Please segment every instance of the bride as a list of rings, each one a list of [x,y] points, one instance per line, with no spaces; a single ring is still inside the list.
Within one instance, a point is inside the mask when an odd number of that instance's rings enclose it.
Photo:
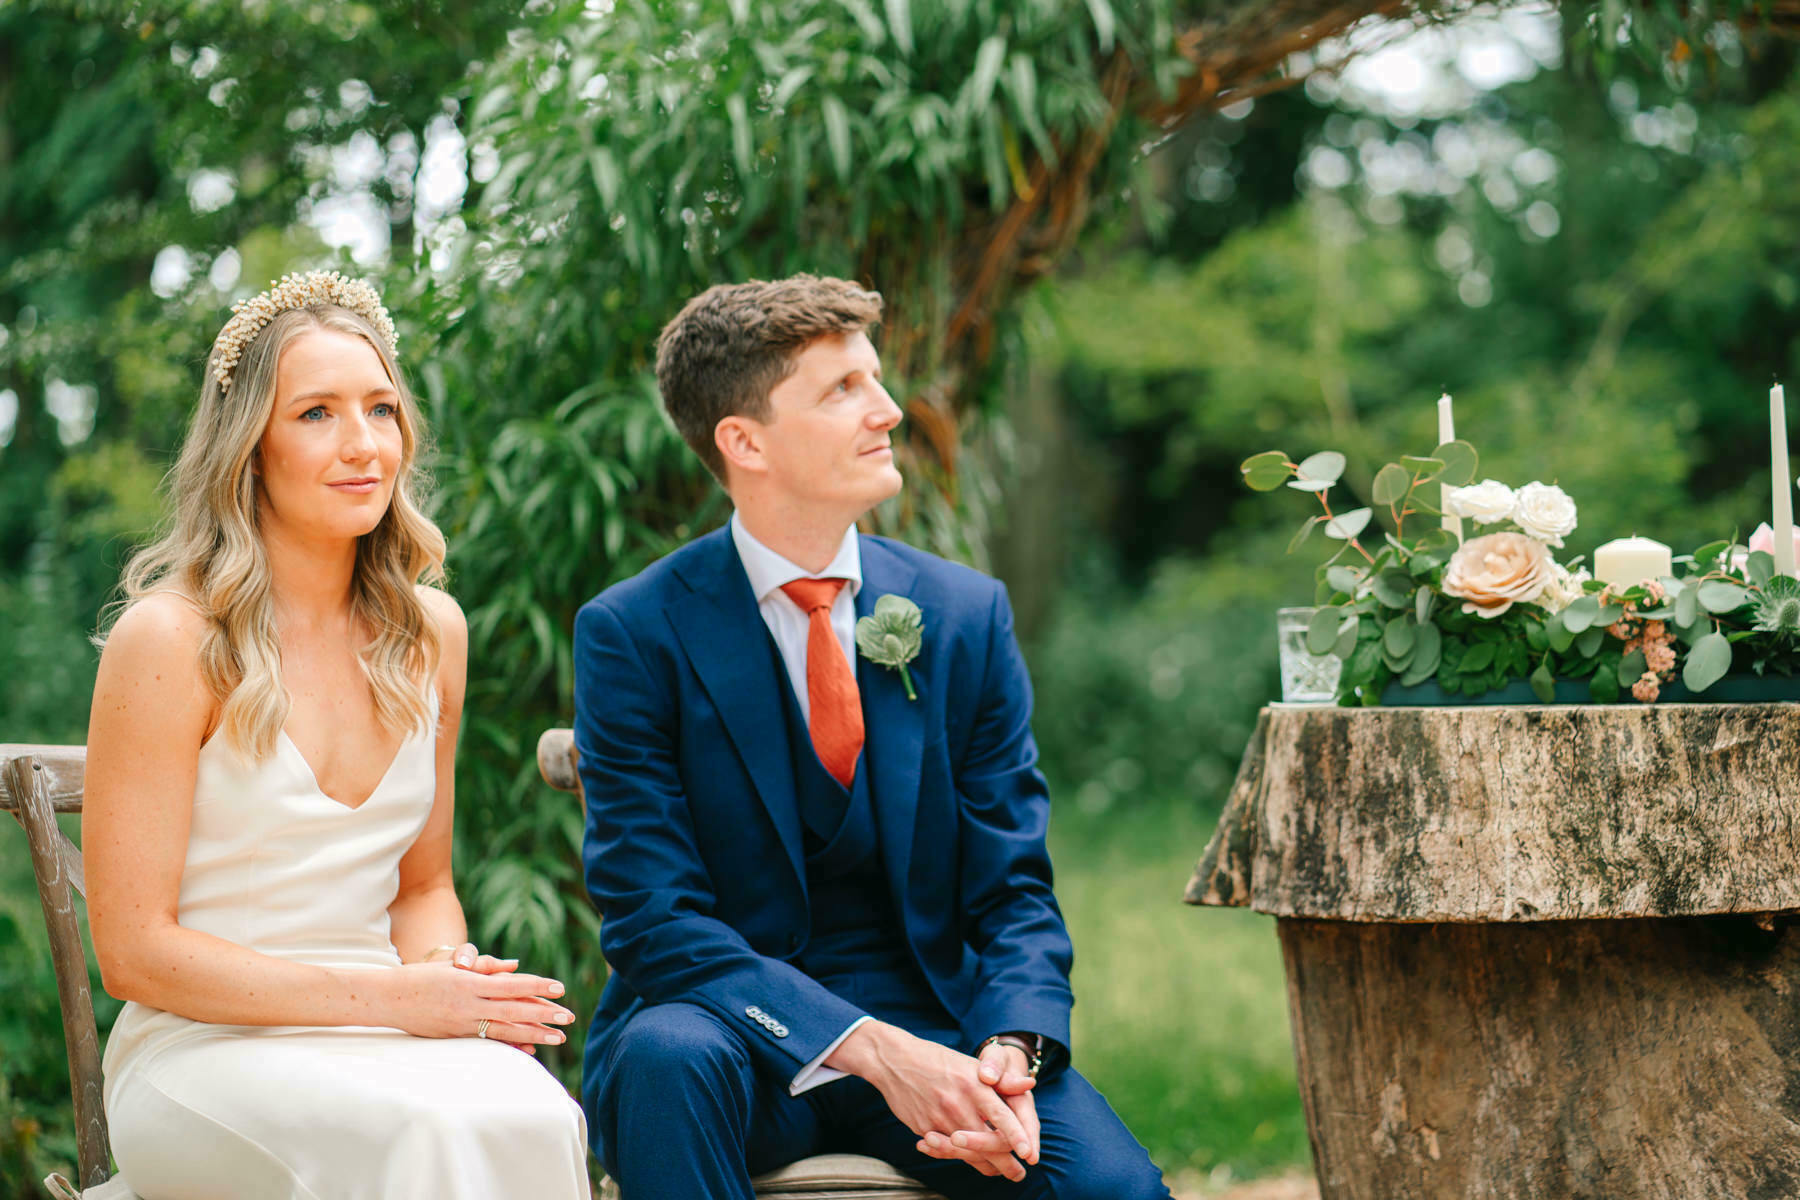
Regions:
[[[474,952],[451,877],[453,761],[464,691],[468,631],[456,602],[426,582],[440,577],[445,542],[413,495],[422,423],[396,365],[394,327],[372,287],[331,273],[291,276],[237,309],[214,343],[202,394],[170,481],[175,512],[168,533],[133,559],[125,575],[123,610],[105,638],[90,725],[83,835],[92,935],[107,992],[126,1001],[104,1058],[106,1112],[123,1181],[144,1200],[586,1197],[584,1133],[578,1107],[532,1056],[538,1045],[562,1043],[573,1014],[556,1001],[563,985]]]

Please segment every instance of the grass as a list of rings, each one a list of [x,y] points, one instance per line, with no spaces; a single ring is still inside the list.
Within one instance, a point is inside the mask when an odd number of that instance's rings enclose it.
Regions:
[[[1061,900],[1075,944],[1074,1062],[1104,1094],[1165,1171],[1198,1171],[1216,1179],[1252,1177],[1311,1163],[1296,1083],[1281,958],[1273,919],[1237,909],[1195,908],[1181,903],[1183,889],[1216,821],[1209,813],[1172,803],[1095,817],[1060,804],[1051,837]]]

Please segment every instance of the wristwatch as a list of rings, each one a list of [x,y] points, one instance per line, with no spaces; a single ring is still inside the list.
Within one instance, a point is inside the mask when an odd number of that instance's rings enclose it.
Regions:
[[[1041,1034],[1031,1034],[1004,1033],[991,1036],[983,1041],[977,1051],[977,1056],[990,1045],[998,1044],[1010,1046],[1018,1049],[1025,1054],[1028,1064],[1028,1076],[1033,1079],[1037,1078],[1044,1062],[1043,1046],[1044,1040]]]

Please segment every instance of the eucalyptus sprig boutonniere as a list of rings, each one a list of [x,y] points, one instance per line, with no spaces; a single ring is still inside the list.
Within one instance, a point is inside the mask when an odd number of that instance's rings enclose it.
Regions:
[[[905,597],[889,594],[878,598],[872,615],[859,619],[855,626],[855,638],[860,653],[871,662],[898,671],[910,700],[918,699],[906,665],[917,657],[922,645],[923,618],[919,607]]]

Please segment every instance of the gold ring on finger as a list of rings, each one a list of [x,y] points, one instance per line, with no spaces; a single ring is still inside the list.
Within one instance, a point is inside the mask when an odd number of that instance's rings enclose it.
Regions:
[[[477,1038],[486,1039],[491,1022],[490,1018],[480,1018],[477,1024]]]

